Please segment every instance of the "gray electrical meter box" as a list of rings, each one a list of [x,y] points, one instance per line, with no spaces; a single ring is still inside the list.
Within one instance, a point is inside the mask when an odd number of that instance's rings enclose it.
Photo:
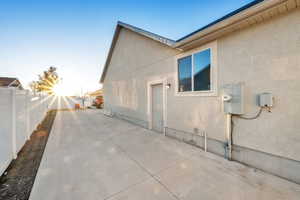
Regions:
[[[225,113],[230,114],[237,114],[239,115],[244,114],[244,84],[242,83],[238,83],[234,84],[227,84],[222,87],[222,98],[224,110]]]
[[[260,107],[272,107],[273,105],[273,97],[272,93],[263,93],[258,95],[259,99],[258,97],[258,102]]]

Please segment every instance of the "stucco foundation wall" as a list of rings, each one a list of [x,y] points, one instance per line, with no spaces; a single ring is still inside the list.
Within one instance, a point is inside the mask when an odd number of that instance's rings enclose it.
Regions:
[[[174,132],[198,133],[204,131],[212,141],[216,141],[216,149],[212,150],[221,155],[222,144],[225,140],[225,117],[222,110],[221,95],[221,89],[224,84],[241,82],[245,83],[245,111],[247,115],[252,116],[258,111],[257,100],[257,94],[264,92],[272,92],[275,98],[275,103],[271,113],[263,112],[259,119],[250,121],[241,120],[234,118],[233,142],[237,146],[255,150],[283,158],[300,161],[300,125],[299,121],[300,117],[300,13],[298,8],[291,13],[282,15],[257,25],[230,34],[217,40],[218,67],[218,93],[217,97],[183,96],[175,96],[175,71],[176,67],[175,56],[181,52],[170,48],[125,29],[121,30],[104,82],[104,92],[105,108],[119,114],[127,117],[142,124],[146,124],[148,120],[147,111],[147,82],[167,77],[168,83],[171,83],[171,88],[167,90],[167,127]],[[246,158],[250,151],[239,154],[235,151],[236,158],[242,162],[248,162]]]

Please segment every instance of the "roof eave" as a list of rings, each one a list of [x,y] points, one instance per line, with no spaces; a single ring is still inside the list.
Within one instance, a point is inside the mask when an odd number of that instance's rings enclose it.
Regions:
[[[134,32],[161,43],[171,48],[176,48],[176,49],[185,51],[217,39],[229,33],[252,25],[268,19],[293,9],[300,6],[296,1],[292,0],[257,0],[251,4],[251,3],[232,13],[190,34],[176,41],[172,40],[150,32],[144,30],[134,26],[120,22],[117,24],[109,51],[100,80],[100,83],[103,83],[116,41],[121,28],[125,28]]]
[[[247,22],[249,26],[252,24],[247,21],[258,16],[268,10],[283,4],[288,3],[293,1],[290,0],[265,0],[250,7],[240,12],[239,12],[232,16],[204,29],[193,34],[183,39],[177,41],[174,47],[179,49],[186,50],[190,49],[196,46],[196,45],[200,45],[216,39],[226,34],[235,30],[239,29],[243,23]],[[291,4],[290,8],[292,9],[293,7]]]
[[[120,31],[121,27],[118,23],[115,29],[113,37],[110,48],[109,49],[105,63],[102,73],[99,83],[101,83],[101,85],[104,81],[105,75],[106,75],[108,66],[112,55],[113,49],[115,45],[117,37]]]
[[[156,41],[165,45],[170,46],[168,47],[173,47],[175,45],[176,41],[170,39],[154,33],[142,29],[119,21],[118,24],[120,26],[127,29],[132,31],[136,33],[144,36],[148,38]]]

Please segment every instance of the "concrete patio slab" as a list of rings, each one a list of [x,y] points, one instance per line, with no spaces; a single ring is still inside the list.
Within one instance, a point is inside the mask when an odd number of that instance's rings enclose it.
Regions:
[[[243,165],[233,162],[229,162],[225,160],[219,160],[220,158],[211,154],[203,154],[202,152],[197,155],[182,162],[177,163],[172,167],[155,176],[170,189],[169,190],[181,199],[195,200],[199,199],[229,199],[234,200],[273,199],[299,199],[300,186],[290,182]]]
[[[176,198],[172,196],[169,192],[167,192],[163,186],[156,181],[152,179],[151,179],[127,189],[123,192],[121,192],[108,199],[111,200],[122,200],[126,199],[141,200],[141,199],[146,200],[176,200]]]
[[[35,181],[30,200],[75,200],[79,199],[92,200],[98,199],[147,200],[155,199],[168,200],[176,199],[185,200],[208,199],[212,200],[227,199],[249,200],[254,199],[281,199],[298,200],[300,196],[300,186],[296,184],[234,162],[229,162],[218,156],[204,152],[197,148],[166,137],[162,135],[133,125],[124,121],[107,117],[96,110],[87,110],[72,112],[59,112],[57,116]]]

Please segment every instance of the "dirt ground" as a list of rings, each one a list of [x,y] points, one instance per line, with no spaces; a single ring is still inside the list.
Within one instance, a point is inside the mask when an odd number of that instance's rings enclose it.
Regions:
[[[33,132],[29,141],[28,140],[19,153],[17,159],[13,160],[10,164],[8,168],[5,172],[0,178],[0,200],[28,200],[31,191],[43,154],[48,138],[53,123],[56,115],[56,111],[49,111],[43,121],[39,126],[36,131]]]

